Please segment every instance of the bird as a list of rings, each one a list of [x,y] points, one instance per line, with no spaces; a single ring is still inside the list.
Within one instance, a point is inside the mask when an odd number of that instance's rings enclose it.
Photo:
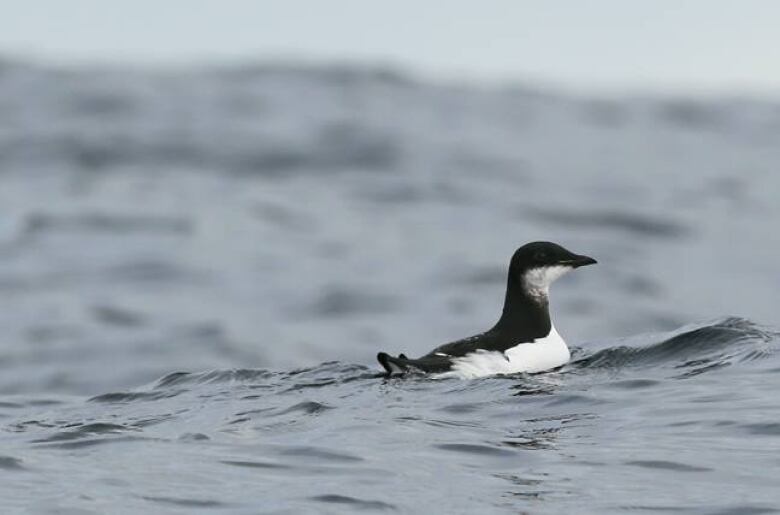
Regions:
[[[549,289],[552,282],[573,269],[598,263],[593,257],[576,254],[555,243],[543,241],[526,243],[514,252],[509,265],[505,298],[502,313],[496,324],[485,332],[439,346],[420,358],[410,359],[404,353],[394,357],[385,352],[379,352],[377,358],[388,376],[400,375],[410,372],[428,373],[437,378],[453,378],[470,379],[500,374],[537,373],[559,368],[570,360],[570,352],[566,343],[556,330],[549,315]]]

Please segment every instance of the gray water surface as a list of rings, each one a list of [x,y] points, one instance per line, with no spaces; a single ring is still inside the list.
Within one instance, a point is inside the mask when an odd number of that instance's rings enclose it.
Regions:
[[[776,236],[780,187],[780,103],[767,99],[594,98],[515,87],[428,84],[388,70],[265,66],[163,71],[107,69],[64,70],[0,61],[0,510],[4,513],[334,513],[379,511],[406,513],[774,513],[780,511],[780,459],[778,323],[780,246]],[[384,379],[373,358],[378,350],[413,355],[492,326],[501,310],[507,263],[516,246],[536,239],[552,240],[600,261],[555,283],[551,305],[557,329],[575,349],[573,362],[555,373],[474,380]]]
[[[186,512],[197,507],[227,513],[338,513],[348,511],[395,511],[417,513],[529,512],[534,513],[609,513],[668,511],[682,513],[773,513],[778,506],[776,469],[780,450],[780,431],[774,398],[780,366],[776,355],[779,337],[742,319],[728,319],[671,334],[637,337],[592,353],[576,352],[574,362],[556,373],[465,381],[418,377],[383,379],[368,367],[334,362],[286,372],[246,369],[171,374],[144,388],[99,395],[88,400],[21,396],[2,404],[2,414],[10,420],[4,430],[2,466],[9,478],[4,488],[4,505],[50,512],[79,507],[78,513]]]

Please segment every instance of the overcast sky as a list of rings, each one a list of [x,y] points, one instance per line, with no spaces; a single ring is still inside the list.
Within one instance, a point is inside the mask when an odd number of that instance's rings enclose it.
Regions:
[[[150,62],[158,64],[250,59],[292,58],[389,62],[429,76],[493,80],[518,79],[551,82],[562,86],[586,89],[685,90],[780,93],[780,0],[391,0],[0,0],[0,54],[62,62]]]

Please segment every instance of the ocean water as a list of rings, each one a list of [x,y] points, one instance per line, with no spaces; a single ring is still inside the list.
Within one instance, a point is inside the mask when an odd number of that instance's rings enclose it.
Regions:
[[[384,69],[266,65],[170,70],[103,68],[62,69],[0,60],[0,476],[1,513],[101,514],[106,513],[631,513],[756,514],[780,512],[780,359],[778,353],[780,174],[780,102],[771,99],[630,96],[605,98],[513,85],[439,84]],[[373,356],[380,350],[418,356],[438,344],[486,329],[500,314],[507,262],[516,246],[541,238],[598,258],[599,265],[571,273],[553,286],[551,303],[555,325],[574,350],[573,362],[557,372],[467,381],[382,377]]]

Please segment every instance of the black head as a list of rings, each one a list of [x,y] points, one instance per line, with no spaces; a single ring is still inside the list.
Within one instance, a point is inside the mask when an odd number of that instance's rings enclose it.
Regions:
[[[575,268],[596,263],[595,259],[587,256],[575,254],[557,244],[549,242],[531,242],[517,249],[512,257],[509,269],[505,303],[502,315],[493,330],[502,333],[511,334],[514,339],[518,335],[535,338],[545,336],[549,333],[552,326],[549,315],[548,306],[549,287],[558,277]]]
[[[597,263],[596,260],[588,256],[575,254],[566,249],[561,246],[551,242],[533,242],[525,245],[516,250],[511,260],[510,269],[514,275],[521,277],[531,270],[562,267],[566,269],[571,269]]]

